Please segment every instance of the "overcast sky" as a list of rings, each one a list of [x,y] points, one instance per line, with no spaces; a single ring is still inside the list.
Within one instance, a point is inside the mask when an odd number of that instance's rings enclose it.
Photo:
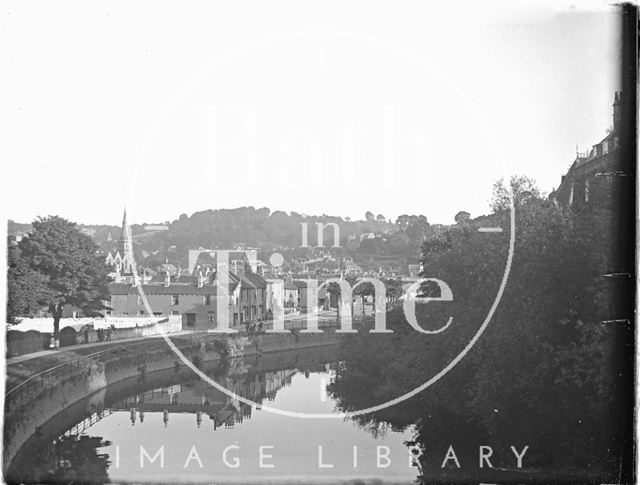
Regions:
[[[200,2],[165,2],[7,1],[0,12],[0,63],[1,156],[4,169],[6,217],[25,223],[40,215],[56,214],[81,223],[120,224],[124,205],[128,204],[132,222],[162,222],[201,210],[251,205],[310,214],[327,214],[363,218],[367,209],[393,219],[401,213],[424,214],[432,222],[452,223],[454,214],[463,209],[474,215],[486,214],[493,180],[512,173],[530,175],[547,192],[556,187],[575,155],[576,144],[584,151],[604,137],[611,124],[611,105],[617,85],[619,37],[617,13],[601,4],[575,8],[509,7],[505,4],[398,2],[217,2],[208,0]]]

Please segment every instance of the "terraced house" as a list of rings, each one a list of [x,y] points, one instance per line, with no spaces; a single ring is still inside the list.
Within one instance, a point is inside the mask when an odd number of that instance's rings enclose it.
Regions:
[[[247,269],[239,274],[228,272],[228,284],[226,288],[219,283],[216,273],[173,277],[169,274],[154,277],[149,281],[141,285],[153,316],[182,315],[183,329],[198,330],[211,330],[216,328],[218,296],[229,296],[230,325],[235,327],[251,322],[266,318],[266,296],[267,282],[260,276]],[[148,310],[135,284],[113,283],[109,286],[111,297],[108,315],[119,316],[143,316],[148,314]]]

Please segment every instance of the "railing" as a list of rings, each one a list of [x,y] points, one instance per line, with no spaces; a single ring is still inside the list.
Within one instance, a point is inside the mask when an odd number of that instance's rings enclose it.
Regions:
[[[154,351],[164,347],[164,339],[159,339],[154,341],[145,340],[127,344],[123,344],[93,353],[85,355],[35,374],[29,377],[6,392],[5,399],[5,409],[8,410],[13,406],[21,404],[28,395],[34,390],[43,389],[48,385],[51,380],[69,376],[80,369],[84,369],[93,364],[99,362],[105,362],[111,357],[116,357],[120,355],[124,352],[130,352],[140,347],[145,352]],[[137,356],[142,352],[136,352]]]
[[[69,376],[81,369],[85,369],[95,363],[108,361],[110,357],[116,357],[125,352],[129,353],[137,348],[142,349],[134,355],[139,355],[165,347],[164,339],[150,340],[146,339],[127,344],[123,343],[100,351],[85,355],[35,374],[22,381],[6,392],[5,397],[5,410],[9,410],[14,406],[22,404],[32,391],[44,389],[52,380]],[[305,318],[285,321],[285,330],[302,330],[307,328],[307,322]],[[341,322],[334,318],[329,319],[319,319],[318,328],[323,329],[340,328]],[[238,328],[240,334],[249,335],[259,333],[259,326],[255,324],[255,328]],[[370,317],[364,317],[360,315],[354,315],[351,320],[354,327],[360,324]],[[199,333],[190,334],[179,337],[192,340],[199,337]],[[272,327],[272,322],[266,321],[262,332]]]
[[[61,435],[59,439],[63,437],[70,437],[82,434],[85,431],[100,421],[113,413],[112,409],[107,408],[98,412],[93,413],[93,414],[79,423],[78,423]]]
[[[294,320],[285,320],[284,325],[284,330],[305,330],[308,326],[307,318],[298,318]],[[335,317],[327,319],[326,317],[318,317],[318,329],[337,329],[341,327],[341,322]],[[247,329],[246,323],[233,329],[236,330],[241,334],[246,334],[250,335],[256,333],[260,333],[259,322],[252,322]],[[351,319],[353,326],[358,325],[366,320],[371,318],[371,316],[354,315]],[[273,328],[273,320],[265,320],[263,323],[262,333]],[[300,314],[303,317],[307,314]]]

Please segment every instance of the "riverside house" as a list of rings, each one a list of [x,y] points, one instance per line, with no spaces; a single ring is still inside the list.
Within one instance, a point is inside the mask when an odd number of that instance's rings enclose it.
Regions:
[[[183,330],[211,330],[216,328],[218,291],[229,296],[230,325],[235,328],[246,323],[266,318],[266,294],[267,282],[260,276],[248,270],[239,274],[228,272],[228,287],[224,288],[218,282],[215,274],[171,277],[170,273],[152,278],[141,286],[154,316],[181,315]],[[146,316],[147,312],[144,301],[135,284],[113,283],[109,285],[111,296],[109,315],[116,316]]]

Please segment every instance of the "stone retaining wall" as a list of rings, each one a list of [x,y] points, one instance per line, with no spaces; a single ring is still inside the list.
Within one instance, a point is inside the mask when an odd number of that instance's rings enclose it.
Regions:
[[[62,328],[60,335],[61,347],[79,344],[99,342],[109,340],[119,340],[159,335],[161,329],[166,333],[174,333],[182,330],[181,317],[172,315],[165,318],[156,324],[141,325],[128,328],[116,328],[109,331],[105,329],[94,329],[87,325],[77,330],[73,327],[69,326]],[[49,348],[50,333],[33,330],[26,331],[11,330],[7,332],[7,357],[11,357],[40,351]]]
[[[138,377],[144,374],[184,365],[168,347],[155,347],[147,353],[139,349],[126,351],[126,347],[116,355],[106,355],[99,360],[89,359],[70,365],[68,370],[30,390],[29,395],[7,400],[5,404],[3,467],[4,474],[11,461],[26,441],[37,432],[42,425],[73,404],[110,385],[123,380]],[[208,333],[195,334],[187,338],[178,337],[174,343],[191,362],[197,363],[219,359],[221,354],[225,354],[230,358],[282,351],[334,345],[340,342],[340,335],[332,331],[320,334],[292,334],[219,335]]]

